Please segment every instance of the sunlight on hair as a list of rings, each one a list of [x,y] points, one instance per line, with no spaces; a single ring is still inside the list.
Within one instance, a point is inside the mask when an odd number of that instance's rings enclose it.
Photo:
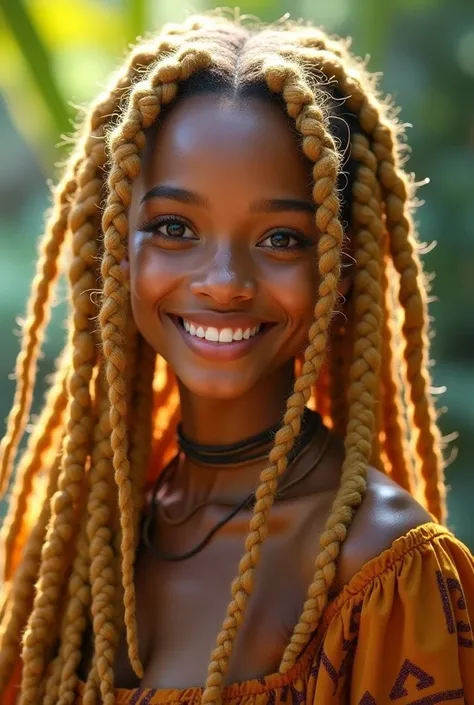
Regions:
[[[190,17],[180,25],[167,24],[160,35],[137,46],[105,91],[89,109],[57,193],[43,239],[18,361],[15,399],[2,446],[0,485],[5,487],[29,411],[36,367],[64,240],[70,245],[68,344],[38,426],[20,462],[9,516],[2,533],[5,539],[5,602],[0,625],[0,698],[18,688],[18,662],[22,658],[20,705],[73,704],[87,627],[91,625],[91,664],[83,703],[115,703],[114,661],[121,625],[125,625],[129,659],[138,677],[144,675],[138,648],[134,569],[144,488],[176,451],[175,430],[180,414],[176,380],[170,367],[152,350],[134,326],[125,275],[120,265],[127,247],[129,205],[132,185],[139,173],[146,129],[155,124],[164,106],[171,105],[187,81],[215,77],[235,95],[256,84],[279,97],[301,138],[302,150],[312,164],[316,227],[321,234],[318,242],[319,290],[306,350],[297,364],[298,374],[265,469],[261,474],[249,529],[227,611],[213,649],[202,700],[207,705],[220,705],[231,653],[251,595],[279,476],[286,471],[288,454],[299,433],[305,406],[315,406],[329,426],[344,434],[345,456],[340,485],[322,536],[306,601],[279,668],[283,674],[295,663],[321,619],[336,572],[336,563],[353,517],[364,496],[369,464],[382,468],[423,503],[438,520],[446,520],[441,444],[432,397],[429,369],[427,294],[411,212],[415,186],[402,168],[402,128],[390,106],[379,95],[374,77],[349,52],[347,42],[327,36],[322,30],[283,19],[267,27],[217,14]],[[351,157],[357,166],[353,180],[351,224],[355,270],[352,300],[345,319],[337,310],[344,240],[338,179],[343,168],[343,147],[332,133],[328,81],[345,99],[344,109],[355,114],[360,130],[352,135]],[[41,467],[45,482],[38,523],[24,512]],[[134,425],[129,421],[129,407],[137,409]],[[100,290],[100,304],[88,292]]]

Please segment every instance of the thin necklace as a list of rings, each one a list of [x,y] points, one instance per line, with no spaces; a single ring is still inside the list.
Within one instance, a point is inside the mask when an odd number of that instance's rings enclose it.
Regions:
[[[155,556],[161,560],[173,562],[182,561],[194,556],[205,548],[216,533],[242,510],[246,508],[250,509],[256,501],[255,492],[251,493],[228,514],[213,527],[197,545],[185,553],[177,554],[169,553],[156,547],[150,535],[151,528],[155,526],[155,519],[157,507],[157,495],[168,474],[166,470],[158,479],[155,485],[149,510],[145,517],[142,534],[144,544]],[[317,457],[310,467],[303,474],[278,488],[274,500],[281,500],[289,489],[302,482],[319,464],[326,451],[330,437],[328,429],[321,425],[326,432]],[[209,506],[213,503],[203,503],[193,509],[184,520],[182,517],[179,523],[183,523],[204,506]],[[306,447],[311,439],[310,437],[304,446]],[[300,446],[299,451],[303,451]]]
[[[303,428],[297,443],[288,456],[288,466],[298,456],[302,454],[307,448],[314,435],[322,425],[320,415],[308,410],[309,414],[305,414]],[[170,517],[159,501],[156,504],[157,512],[164,522],[172,526],[179,526],[185,523],[200,510],[217,503],[206,500],[199,503],[186,512],[181,517],[175,518]],[[260,452],[246,458],[247,460],[222,463],[222,465],[232,465],[232,468],[241,467],[248,464],[256,459],[262,459],[267,458],[271,448],[267,447]],[[169,476],[173,474],[174,468],[171,463],[170,466],[162,478],[163,481],[154,490],[153,497],[157,497],[159,491]],[[252,438],[239,443],[242,445],[252,442]],[[266,440],[267,432],[263,432],[259,437]],[[228,452],[224,451],[221,457],[226,456]],[[285,484],[281,489],[283,492],[286,488]]]
[[[281,424],[280,420],[268,429],[255,435],[232,444],[220,445],[209,445],[197,443],[185,435],[179,423],[177,430],[178,445],[188,458],[204,466],[216,466],[233,465],[263,458],[268,454],[268,447],[272,445],[276,434]],[[315,428],[320,421],[319,415],[305,407],[301,421],[301,433],[296,445],[304,443],[304,436],[307,431]]]

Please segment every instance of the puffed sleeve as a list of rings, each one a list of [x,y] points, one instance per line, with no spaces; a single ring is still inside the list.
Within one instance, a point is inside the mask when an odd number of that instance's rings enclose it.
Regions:
[[[424,524],[393,543],[391,549],[365,565],[327,609],[321,628],[321,639],[313,665],[308,691],[311,703],[325,705],[345,703],[352,705],[430,705],[438,703],[474,703],[474,560],[468,549],[445,529],[435,524]]]

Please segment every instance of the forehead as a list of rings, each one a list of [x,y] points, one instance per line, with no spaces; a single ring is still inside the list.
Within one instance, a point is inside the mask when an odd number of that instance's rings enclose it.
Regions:
[[[143,158],[142,180],[147,184],[151,181],[158,182],[162,180],[195,180],[198,175],[201,181],[208,175],[231,177],[232,171],[252,181],[258,178],[273,183],[275,187],[286,187],[290,184],[307,188],[310,178],[310,166],[300,149],[300,140],[288,117],[279,106],[261,99],[244,99],[210,94],[185,98],[179,101],[168,110],[165,116],[151,132]]]

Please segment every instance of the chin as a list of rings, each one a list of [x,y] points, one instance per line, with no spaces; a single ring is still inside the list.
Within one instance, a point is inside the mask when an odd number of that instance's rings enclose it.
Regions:
[[[249,392],[256,385],[256,380],[242,377],[238,378],[234,375],[221,372],[210,373],[205,375],[192,375],[189,370],[181,376],[177,371],[176,374],[182,385],[192,394],[198,397],[216,400],[230,400],[239,398]]]

